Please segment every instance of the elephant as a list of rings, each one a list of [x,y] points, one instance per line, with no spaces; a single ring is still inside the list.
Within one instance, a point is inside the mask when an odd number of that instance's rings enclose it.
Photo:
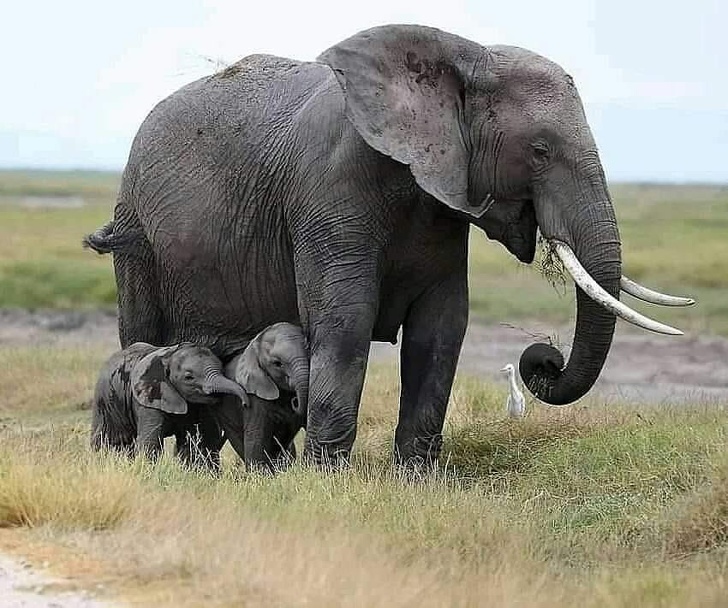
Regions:
[[[217,472],[220,466],[219,452],[224,443],[222,430],[212,412],[219,404],[222,395],[245,396],[245,392],[238,384],[224,376],[222,363],[208,348],[191,344],[183,344],[161,347],[139,342],[113,353],[101,369],[96,385],[93,401],[91,444],[93,449],[111,448],[131,456],[139,451],[154,461],[161,455],[164,437],[175,435],[177,443],[177,456],[186,464],[204,466]]]
[[[295,458],[296,454],[294,439],[299,430],[305,426],[309,376],[309,363],[306,340],[301,327],[283,322],[269,326],[259,333],[242,352],[235,356],[225,365],[224,372],[226,376],[244,388],[247,397],[244,402],[232,395],[226,395],[214,412],[233,448],[249,467],[276,470],[283,468],[288,460]]]
[[[396,342],[401,328],[401,386],[399,416],[394,436],[394,461],[407,467],[434,466],[441,450],[444,419],[468,318],[468,239],[473,224],[525,264],[534,261],[538,232],[575,280],[577,319],[568,363],[553,345],[533,344],[520,356],[519,371],[530,392],[548,404],[568,404],[586,395],[597,379],[610,349],[617,316],[649,330],[670,334],[683,333],[637,313],[619,300],[620,291],[663,305],[686,305],[693,300],[656,293],[623,277],[619,231],[601,161],[573,79],[557,64],[531,51],[511,46],[486,46],[434,28],[415,25],[386,25],[364,30],[326,50],[313,62],[260,54],[248,56],[215,74],[186,85],[156,105],[137,130],[123,174],[112,221],[119,247],[113,248],[121,343],[191,341],[207,346],[224,359],[272,321],[301,324],[310,346],[310,377],[304,457],[319,467],[346,465],[355,440],[359,405],[371,341]]]

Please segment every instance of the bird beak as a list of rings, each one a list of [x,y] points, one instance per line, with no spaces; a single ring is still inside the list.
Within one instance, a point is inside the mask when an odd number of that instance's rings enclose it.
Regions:
[[[508,370],[508,368],[506,367],[500,369],[500,372],[507,372]]]

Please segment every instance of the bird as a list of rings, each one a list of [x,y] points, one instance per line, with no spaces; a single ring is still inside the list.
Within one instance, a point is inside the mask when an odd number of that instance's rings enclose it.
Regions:
[[[515,369],[514,365],[509,363],[499,371],[508,374],[508,378],[510,387],[510,391],[506,403],[507,412],[510,418],[523,418],[525,415],[525,399],[524,395],[518,386],[516,379]]]

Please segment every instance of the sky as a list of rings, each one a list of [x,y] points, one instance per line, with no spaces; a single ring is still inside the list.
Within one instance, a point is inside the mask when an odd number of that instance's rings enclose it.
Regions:
[[[705,182],[728,183],[728,3],[723,0],[452,0],[428,1],[368,0],[361,2],[294,0],[127,0],[118,3],[99,0],[25,0],[3,9],[0,38],[0,167],[123,169],[135,131],[153,106],[181,86],[251,53],[268,53],[310,61],[328,47],[361,30],[386,23],[416,23],[437,27],[484,44],[508,44],[530,49],[560,64],[577,83],[608,179],[615,181]]]

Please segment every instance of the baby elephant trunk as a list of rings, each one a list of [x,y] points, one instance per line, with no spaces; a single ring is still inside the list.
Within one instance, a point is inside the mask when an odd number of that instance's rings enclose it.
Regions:
[[[203,389],[206,394],[211,394],[215,393],[235,395],[241,399],[243,403],[247,403],[247,397],[243,388],[237,383],[223,375],[222,371],[215,370],[207,375]]]
[[[291,367],[291,383],[296,393],[296,397],[293,403],[293,410],[300,416],[305,417],[307,414],[307,406],[309,387],[309,363],[307,357],[301,357],[294,362]]]

